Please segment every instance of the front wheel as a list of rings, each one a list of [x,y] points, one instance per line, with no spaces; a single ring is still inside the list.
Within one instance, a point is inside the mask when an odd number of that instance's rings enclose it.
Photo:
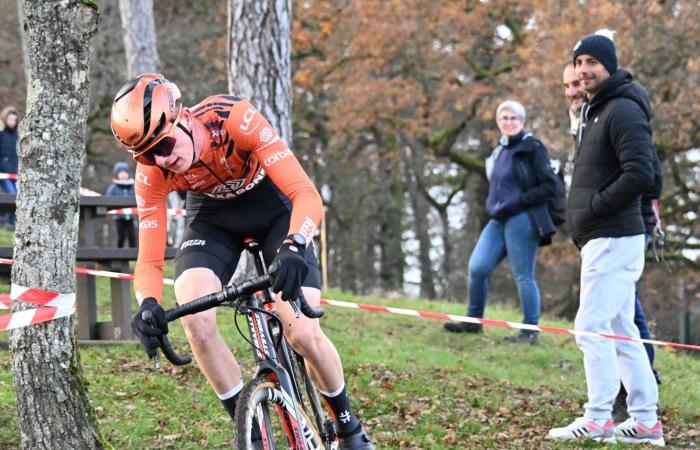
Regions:
[[[278,383],[267,378],[259,377],[251,381],[241,392],[238,399],[235,417],[236,431],[236,448],[243,450],[303,449],[316,450],[323,450],[321,438],[313,427],[313,423],[302,409],[298,407],[299,415],[298,420],[295,413],[294,401],[290,395],[282,391]]]

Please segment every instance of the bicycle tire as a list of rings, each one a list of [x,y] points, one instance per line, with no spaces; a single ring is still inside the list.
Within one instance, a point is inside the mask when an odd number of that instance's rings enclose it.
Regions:
[[[263,377],[258,377],[246,385],[239,395],[235,416],[236,434],[236,448],[242,450],[267,450],[304,448],[296,446],[298,437],[291,431],[291,421],[296,421],[292,404],[294,400],[282,392],[279,385],[276,381]],[[300,429],[309,450],[324,450],[323,444],[313,422],[299,405],[297,407],[300,413]],[[251,433],[255,423],[261,431],[261,440],[255,443],[251,442]],[[259,427],[262,421],[264,427]]]

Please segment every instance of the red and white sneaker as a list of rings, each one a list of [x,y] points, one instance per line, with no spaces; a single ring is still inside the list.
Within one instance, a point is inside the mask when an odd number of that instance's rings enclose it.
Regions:
[[[550,439],[561,441],[580,440],[593,440],[599,442],[612,443],[616,443],[614,432],[614,423],[611,418],[603,426],[598,425],[592,420],[587,419],[583,417],[579,417],[566,427],[558,428],[554,428],[550,430],[547,437]]]
[[[615,437],[621,442],[633,444],[650,444],[656,446],[664,447],[665,443],[663,435],[662,423],[659,419],[654,427],[650,428],[646,427],[642,423],[631,417],[621,424],[615,427],[614,432]]]

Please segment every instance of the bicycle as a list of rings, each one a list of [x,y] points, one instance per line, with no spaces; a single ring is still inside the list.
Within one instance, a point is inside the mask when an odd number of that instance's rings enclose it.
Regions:
[[[239,395],[235,416],[236,448],[248,450],[269,450],[281,448],[301,450],[337,449],[338,441],[331,415],[321,408],[318,393],[307,372],[303,357],[294,351],[284,337],[282,323],[278,316],[270,277],[259,245],[252,238],[245,241],[245,249],[253,255],[257,276],[239,284],[229,284],[220,291],[165,311],[168,322],[218,306],[228,306],[235,310],[234,322],[239,333],[253,348],[258,367],[255,378],[247,383]],[[160,340],[160,349],[169,361],[177,366],[191,363],[190,355],[180,355],[175,352],[165,334]],[[320,318],[324,313],[323,309],[311,307],[301,295],[296,301],[291,302],[297,316],[301,313],[310,318]],[[240,328],[237,320],[238,314],[245,315],[250,340]],[[149,310],[142,315],[145,321],[153,320]],[[160,367],[159,357],[156,352],[156,368]],[[313,420],[307,414],[310,410]]]

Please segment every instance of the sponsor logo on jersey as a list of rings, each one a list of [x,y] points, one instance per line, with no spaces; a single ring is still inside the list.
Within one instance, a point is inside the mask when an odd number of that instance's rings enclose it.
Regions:
[[[140,229],[144,229],[157,228],[158,224],[157,220],[153,219],[149,219],[151,220],[144,220],[140,221],[139,226]]]
[[[136,182],[139,183],[143,184],[147,186],[152,186],[152,185],[149,180],[148,176],[145,175],[141,172],[137,172],[136,175]]]
[[[157,206],[147,207],[149,208],[139,207],[138,206],[137,211],[142,214],[150,213],[156,211],[158,207]]]
[[[273,132],[271,128],[267,126],[260,131],[259,137],[262,142],[266,142],[270,140],[273,136]]]
[[[243,122],[240,126],[240,129],[245,132],[249,131],[250,124],[252,120],[257,112],[255,108],[251,107],[249,107],[246,111],[243,116]]]
[[[232,180],[226,180],[224,184],[220,184],[215,187],[211,190],[211,194],[216,194],[214,195],[223,194],[230,194],[241,187],[245,183],[245,179],[236,179]]]
[[[252,181],[245,186],[235,190],[226,188],[221,184],[209,192],[204,192],[204,194],[212,198],[221,199],[230,199],[235,198],[252,189],[260,183],[265,177],[265,171],[261,169]],[[231,181],[244,183],[244,179],[239,179]],[[230,181],[226,183],[232,182]]]
[[[263,163],[265,167],[269,167],[275,164],[279,161],[289,157],[293,155],[290,149],[284,149],[286,150],[276,152],[266,158]]]
[[[202,246],[206,245],[206,240],[198,239],[194,239],[183,242],[181,245],[180,250],[182,250],[187,247],[194,246]]]
[[[195,189],[205,184],[206,182],[206,180],[200,180],[193,184],[191,184],[191,188],[194,189]]]
[[[314,222],[310,217],[306,217],[301,227],[299,232],[306,238],[307,242],[311,241],[316,231],[316,226]]]
[[[136,194],[135,197],[137,207],[141,208],[141,207],[145,206],[145,201],[140,195]]]

